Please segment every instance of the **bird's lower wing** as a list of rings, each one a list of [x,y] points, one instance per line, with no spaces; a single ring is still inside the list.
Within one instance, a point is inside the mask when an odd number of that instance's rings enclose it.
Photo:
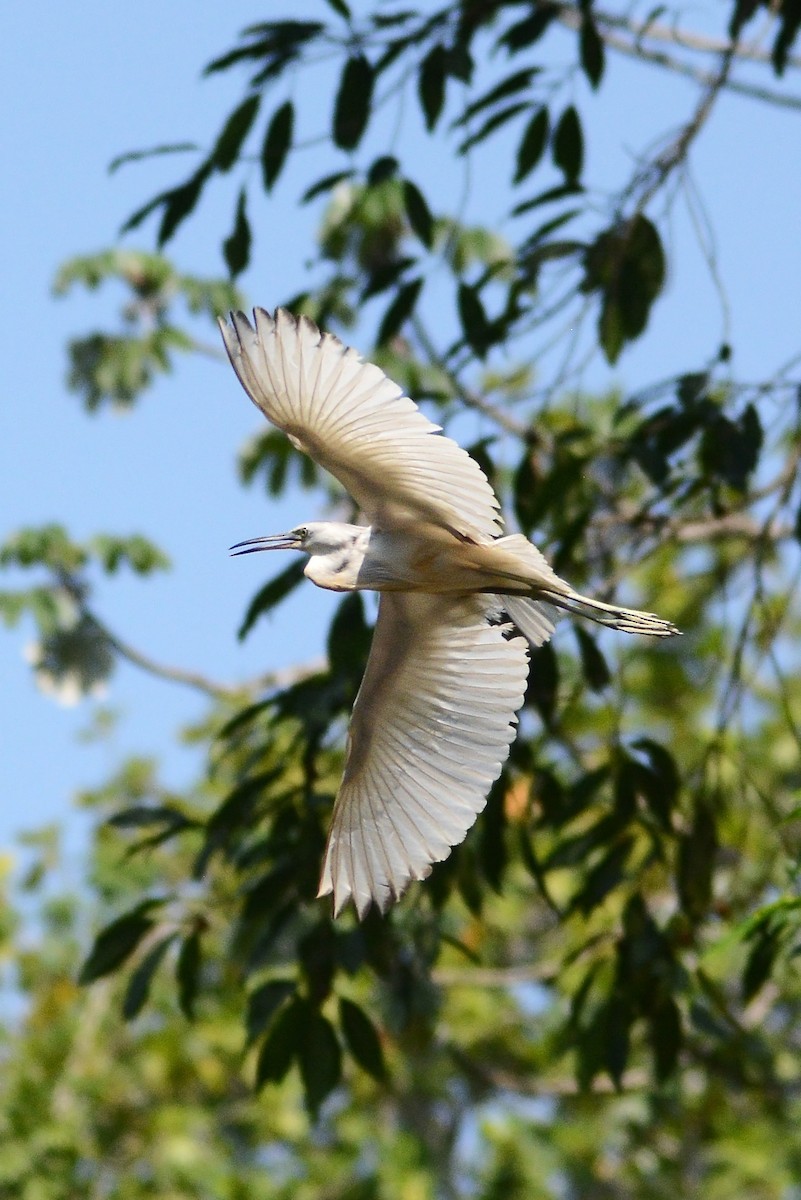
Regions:
[[[488,539],[497,536],[501,528],[497,500],[481,468],[466,452],[428,420],[413,401],[379,369],[330,334],[322,334],[312,321],[278,309],[274,317],[257,307],[253,326],[242,313],[231,314],[231,323],[219,322],[229,358],[246,392],[266,417],[289,436],[294,445],[339,479],[372,523],[388,528],[422,519],[468,538]]]
[[[333,892],[335,914],[352,898],[361,918],[373,902],[383,911],[412,880],[426,878],[434,862],[446,859],[452,847],[461,842],[485,804],[489,788],[500,773],[515,734],[516,712],[522,702],[528,670],[527,644],[507,626],[487,623],[491,597],[449,598],[383,592],[369,661],[353,712],[344,778],[334,809],[320,886],[320,896]]]

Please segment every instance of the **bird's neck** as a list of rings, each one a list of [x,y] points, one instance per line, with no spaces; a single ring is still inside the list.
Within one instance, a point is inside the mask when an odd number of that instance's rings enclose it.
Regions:
[[[304,569],[305,576],[318,586],[329,590],[340,591],[352,591],[364,586],[360,581],[360,573],[364,559],[368,551],[371,531],[369,527],[360,527],[354,526],[352,539],[327,553],[319,553],[311,555]]]

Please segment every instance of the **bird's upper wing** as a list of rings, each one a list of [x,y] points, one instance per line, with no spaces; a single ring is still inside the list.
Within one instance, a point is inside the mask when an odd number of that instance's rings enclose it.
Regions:
[[[365,362],[356,351],[345,347],[334,335],[322,334],[311,320],[278,309],[274,317],[257,307],[253,327],[243,313],[231,314],[231,324],[219,321],[230,360],[248,395],[272,423],[287,433],[294,444],[341,481],[372,523],[386,528],[422,518],[464,537],[495,538],[502,528],[493,490],[477,463],[424,416],[415,403],[375,365]]]
[[[335,914],[352,898],[360,917],[374,901],[383,912],[412,879],[426,878],[433,863],[447,857],[452,846],[462,841],[485,804],[489,788],[500,772],[515,734],[515,714],[523,699],[528,669],[527,645],[521,637],[509,637],[510,627],[487,623],[487,597],[450,598],[383,592],[369,661],[353,712],[343,782],[335,804],[318,894],[333,893]]]

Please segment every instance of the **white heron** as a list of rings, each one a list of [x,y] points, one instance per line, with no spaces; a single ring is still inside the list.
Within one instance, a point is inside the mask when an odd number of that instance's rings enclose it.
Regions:
[[[536,647],[550,638],[560,609],[627,632],[664,637],[680,632],[660,617],[583,597],[556,575],[539,551],[521,534],[504,534],[498,501],[477,462],[427,418],[382,371],[307,318],[255,308],[253,326],[242,312],[219,322],[230,361],[247,394],[272,424],[344,485],[370,525],[310,521],[286,533],[251,539],[231,548],[242,553],[274,549],[296,549],[310,556],[304,572],[317,586],[337,591],[371,589],[380,592],[378,615],[368,662],[351,718],[344,775],[334,807],[318,895],[333,893],[334,915],[351,899],[361,919],[373,902],[384,912],[412,880],[422,879],[466,837],[508,755],[528,675],[527,640]]]

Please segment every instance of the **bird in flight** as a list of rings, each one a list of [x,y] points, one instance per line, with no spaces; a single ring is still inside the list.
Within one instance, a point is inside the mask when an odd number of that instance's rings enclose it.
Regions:
[[[343,778],[334,807],[318,895],[332,894],[335,916],[351,899],[361,919],[373,903],[383,912],[413,880],[421,880],[466,837],[508,755],[528,677],[528,642],[537,647],[549,639],[561,610],[625,632],[667,637],[680,631],[658,616],[583,597],[557,576],[534,545],[521,534],[505,534],[497,498],[477,462],[435,426],[382,370],[304,317],[256,308],[252,325],[242,312],[219,322],[230,361],[247,394],[271,423],[343,484],[370,524],[308,522],[286,533],[251,539],[231,548],[239,553],[292,548],[310,556],[304,572],[317,586],[337,591],[371,589],[381,593],[369,660],[352,713]]]

